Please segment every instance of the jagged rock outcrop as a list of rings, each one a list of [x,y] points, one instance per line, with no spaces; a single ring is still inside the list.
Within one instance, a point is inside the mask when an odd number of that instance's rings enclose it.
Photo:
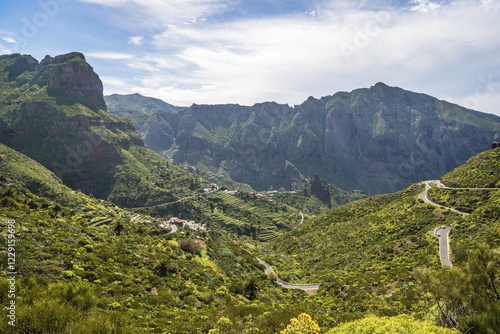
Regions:
[[[47,55],[40,63],[35,74],[34,82],[42,86],[46,86],[50,94],[56,96],[65,97],[65,94],[70,94],[73,99],[77,99],[92,109],[98,109],[107,110],[103,95],[103,85],[100,79],[91,66],[87,63],[83,54],[76,52],[52,57]]]
[[[19,54],[13,54],[9,55],[3,55],[5,63],[9,63],[3,69],[3,71],[6,75],[6,81],[13,81],[19,78],[21,75],[27,71],[31,71],[35,69],[38,64],[37,60],[31,56],[27,55],[22,56]],[[24,80],[20,78],[20,82],[23,83],[27,81],[25,77]]]
[[[110,110],[115,110],[117,115],[124,118],[134,119],[134,125],[140,133],[148,133],[148,147],[160,153],[165,147],[169,147],[173,144],[172,140],[174,133],[170,124],[174,120],[169,116],[170,123],[165,120],[165,114],[170,114],[174,115],[178,112],[187,108],[174,106],[158,99],[145,97],[136,93],[137,94],[121,95],[115,94],[103,97]]]
[[[369,194],[396,191],[421,180],[436,178],[463,163],[471,156],[489,147],[492,141],[500,138],[500,117],[471,110],[425,95],[378,83],[370,88],[338,93],[318,99],[311,97],[301,104],[293,107],[270,102],[260,103],[250,107],[235,105],[196,105],[175,113],[156,113],[154,124],[143,128],[142,135],[146,144],[169,156],[176,162],[211,168],[214,173],[223,171],[235,181],[248,184],[258,190],[283,187],[290,189],[303,177],[312,178],[316,173],[323,179],[344,189],[360,189]],[[119,111],[110,109],[113,114]]]
[[[172,200],[190,190],[182,190],[183,185],[189,184],[190,175],[177,166],[166,167],[168,162],[145,147],[132,122],[107,113],[101,81],[81,53],[74,53],[53,57],[46,56],[39,64],[33,57],[19,54],[0,56],[0,85],[3,97],[0,101],[0,142],[34,159],[56,174],[67,186],[98,197],[112,200],[116,203],[126,206],[139,206],[151,202]],[[172,172],[177,173],[176,179],[179,185],[170,185],[169,179]],[[181,188],[175,191],[170,190],[173,186]]]

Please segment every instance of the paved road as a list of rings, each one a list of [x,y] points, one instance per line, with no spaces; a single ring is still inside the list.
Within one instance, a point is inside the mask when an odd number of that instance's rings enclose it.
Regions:
[[[428,190],[431,189],[431,184],[435,184],[436,185],[440,188],[447,189],[455,189],[453,188],[448,188],[443,185],[439,180],[427,180],[429,181],[425,181],[421,182],[425,185],[425,190],[420,194],[419,194],[418,198],[424,202],[440,208],[447,209],[453,212],[457,213],[461,215],[469,215],[469,213],[462,212],[458,210],[438,204],[438,203],[434,202],[428,198]]]
[[[450,226],[441,226],[434,231],[435,236],[439,238],[439,250],[440,260],[443,267],[452,267],[452,264],[449,257],[450,252],[449,241],[449,235],[451,231],[452,227]]]
[[[450,254],[449,237],[452,227],[443,225],[434,231],[434,235],[439,238],[439,254],[441,263],[443,267],[453,267],[449,256]],[[435,184],[437,187],[445,189],[450,189],[445,186],[438,180],[430,180],[421,182],[425,185],[425,190],[417,197],[424,202],[432,205],[437,207],[447,209],[462,215],[468,215],[468,214],[439,204],[432,201],[428,198],[428,190],[431,189],[431,184]]]
[[[316,293],[320,285],[321,284],[291,284],[282,280],[276,276],[275,272],[274,271],[270,265],[266,262],[258,258],[257,257],[258,262],[263,265],[264,265],[265,269],[265,273],[269,276],[273,274],[276,278],[275,282],[284,288],[291,289],[298,289],[302,290],[306,292],[310,295],[312,295]]]

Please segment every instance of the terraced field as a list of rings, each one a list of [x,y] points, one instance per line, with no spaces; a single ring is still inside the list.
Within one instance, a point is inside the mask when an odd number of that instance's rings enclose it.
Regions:
[[[196,200],[198,206],[211,211],[212,217],[229,228],[239,230],[239,234],[250,235],[253,239],[265,242],[275,239],[281,232],[290,230],[295,225],[301,221],[301,216],[299,211],[287,205],[269,198],[265,199],[258,199],[251,194],[235,195],[219,192],[208,195],[203,199]]]

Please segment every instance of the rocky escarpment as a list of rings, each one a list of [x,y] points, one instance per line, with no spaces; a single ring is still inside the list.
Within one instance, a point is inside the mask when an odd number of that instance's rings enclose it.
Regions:
[[[4,55],[2,63],[4,78],[5,81],[13,81],[17,79],[21,82],[26,82],[26,78],[20,78],[21,75],[27,71],[33,71],[38,65],[38,61],[34,58],[28,55],[22,56],[19,54],[13,54],[9,55]]]
[[[170,117],[168,123],[165,119],[166,114],[175,114],[180,111],[186,109],[185,107],[177,107],[158,99],[145,97],[139,94],[122,95],[114,94],[109,96],[105,96],[104,99],[110,110],[114,110],[116,115],[125,118],[134,119],[134,125],[140,133],[148,133],[148,147],[159,152],[165,147],[169,147],[173,144],[172,140],[174,133],[170,123],[174,121]]]
[[[258,190],[283,187],[290,189],[303,177],[310,178],[317,174],[326,181],[345,189],[360,189],[369,194],[396,191],[421,180],[436,178],[463,163],[471,156],[489,147],[492,140],[500,138],[500,117],[471,110],[425,95],[378,83],[370,88],[338,93],[318,99],[311,97],[302,104],[291,107],[270,102],[257,104],[251,107],[235,105],[196,105],[176,113],[157,113],[143,124],[142,135],[146,144],[171,158],[177,163],[186,163],[229,176],[234,181],[246,183]],[[114,114],[118,110],[110,109]]]
[[[1,116],[2,121],[0,140],[5,144],[35,159],[51,170],[69,186],[102,197],[109,195],[117,165],[123,162],[120,150],[127,149],[134,144],[142,144],[142,140],[135,134],[135,129],[131,123],[117,118],[99,110],[91,111],[84,106],[105,109],[101,81],[90,65],[86,63],[82,54],[77,52],[52,58],[47,56],[40,64],[30,56],[18,55],[2,56],[4,61],[11,60],[4,70],[8,72],[9,81],[14,80],[5,91],[11,91],[9,105],[3,105]]]
[[[103,85],[100,79],[91,66],[86,62],[83,54],[76,52],[71,53],[54,57],[47,56],[40,62],[33,82],[41,86],[46,86],[49,91],[49,94],[63,98],[69,93],[71,99],[76,99],[85,104],[92,109],[98,109],[107,110],[103,95]]]
[[[177,166],[164,167],[168,162],[147,149],[131,122],[108,113],[104,101],[101,81],[81,53],[77,52],[54,57],[47,57],[39,63],[31,56],[15,54],[0,57],[0,85],[2,89],[0,99],[0,142],[34,159],[52,171],[68,186],[98,197],[112,200],[119,204],[133,206],[140,206],[150,201],[170,200],[183,194],[182,190],[172,191],[166,180],[171,172],[177,173],[178,184],[183,184],[183,179],[191,177]]]
[[[186,109],[186,107],[180,107],[169,104],[159,99],[146,97],[136,93],[134,94],[123,95],[115,94],[103,97],[106,103],[110,109],[115,110],[115,114],[121,117],[128,118],[134,118],[136,128],[140,131],[142,131],[145,124],[149,118],[159,113],[172,113],[174,114],[182,110]]]

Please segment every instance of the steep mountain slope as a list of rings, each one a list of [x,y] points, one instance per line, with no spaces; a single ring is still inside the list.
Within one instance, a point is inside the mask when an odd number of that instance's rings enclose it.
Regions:
[[[470,158],[465,165],[459,167],[448,173],[442,177],[442,181],[447,185],[454,187],[460,187],[465,188],[469,187],[486,188],[500,188],[500,149],[497,148],[488,150]]]
[[[404,313],[419,319],[432,319],[437,313],[440,324],[472,333],[485,333],[487,328],[499,328],[500,298],[496,299],[500,274],[498,251],[500,244],[500,189],[481,189],[482,183],[473,181],[476,176],[488,175],[487,184],[497,184],[496,169],[499,149],[484,152],[448,175],[459,175],[457,184],[475,189],[432,188],[428,194],[444,205],[467,209],[468,215],[457,214],[420,201],[418,197],[425,186],[416,184],[398,193],[374,196],[348,204],[314,217],[293,206],[312,193],[326,202],[337,196],[344,201],[346,194],[333,189],[317,174],[303,192],[261,195],[250,193],[201,192],[202,180],[169,162],[143,145],[131,124],[102,110],[99,83],[80,53],[45,59],[40,65],[33,57],[17,55],[0,56],[0,141],[16,147],[26,155],[0,143],[0,226],[6,231],[10,220],[16,220],[16,330],[0,322],[0,332],[51,333],[89,333],[104,332],[127,333],[205,333],[211,330],[221,333],[275,333],[286,326],[290,318],[307,311],[325,330],[372,313],[378,316],[391,316]],[[271,264],[280,278],[293,283],[321,282],[318,294],[308,297],[303,291],[283,289],[268,278],[256,256]],[[159,223],[166,221],[157,214],[173,213],[208,224],[208,232],[179,228],[178,233],[169,234]],[[454,268],[440,269],[435,227],[453,224],[450,244]],[[0,303],[8,303],[7,251],[0,252]],[[197,133],[230,144],[222,128],[201,129],[196,123],[201,114],[194,118]],[[406,317],[372,319],[366,321],[404,326],[415,321]],[[110,202],[80,193],[75,189],[81,189],[124,205],[142,207],[132,211],[123,209]],[[269,119],[266,135],[283,126]],[[256,127],[249,120],[234,135]],[[88,79],[72,81],[71,72]],[[0,243],[7,244],[7,234],[0,234]],[[454,313],[443,318],[443,310]],[[352,326],[363,326],[364,322],[355,322]],[[28,156],[33,156],[51,170]]]
[[[294,305],[300,304],[301,296],[289,291],[282,291],[270,281],[260,280],[261,269],[254,257],[213,222],[209,232],[180,229],[182,233],[168,234],[158,223],[166,219],[144,216],[122,209],[107,201],[99,200],[69,189],[51,172],[35,161],[0,143],[0,225],[3,232],[14,221],[15,251],[16,309],[15,328],[2,321],[0,327],[1,333],[133,333],[154,332],[185,333],[206,332],[213,328],[225,328],[224,316],[234,318],[239,329],[231,332],[242,332],[244,328],[259,327],[266,333],[276,332],[292,315],[296,306],[284,305],[277,308],[271,301],[286,301]],[[7,274],[7,249],[3,248],[0,254],[0,302],[4,305],[10,302],[8,295],[12,293]],[[258,291],[253,291],[255,296],[264,296],[257,305],[250,299],[248,285],[258,283]],[[242,318],[251,312],[257,316],[243,325]],[[1,233],[0,242],[7,245],[7,233]]]
[[[491,188],[490,196],[465,217],[420,202],[417,198],[423,187],[415,185],[399,193],[377,196],[350,203],[298,224],[298,212],[274,200],[246,199],[250,194],[233,195],[216,192],[193,200],[192,207],[200,211],[197,216],[210,224],[208,233],[183,230],[184,234],[167,234],[157,223],[159,218],[142,216],[67,188],[54,174],[38,163],[4,145],[0,145],[0,226],[5,229],[9,219],[16,219],[16,279],[19,283],[16,288],[16,323],[26,332],[93,333],[103,330],[126,333],[153,332],[194,333],[214,329],[224,333],[258,332],[274,333],[285,327],[291,317],[307,311],[326,331],[344,322],[370,315],[389,316],[405,313],[419,319],[432,319],[434,302],[433,291],[426,292],[416,278],[417,267],[429,268],[441,277],[450,277],[468,263],[479,242],[494,250],[500,248],[500,191]],[[228,222],[257,224],[286,217],[294,221],[294,229],[271,244],[254,242],[243,233],[236,237],[226,232]],[[321,282],[317,295],[308,297],[301,291],[283,289],[267,278],[255,256],[271,262],[279,277],[291,282]],[[450,244],[456,269],[439,271],[437,240],[432,234],[434,227],[454,223]],[[395,318],[369,318],[341,327],[337,330],[381,323],[404,328],[426,326],[436,332],[441,331],[425,322],[420,324],[411,318],[399,316]],[[471,277],[475,292],[459,290],[474,300],[473,304],[467,299],[458,307],[475,307],[492,289],[483,289],[483,276],[462,275],[458,277]],[[500,263],[487,258],[487,271],[496,283],[500,274]],[[484,168],[496,162],[498,150],[481,153]],[[0,282],[0,302],[7,302],[9,283],[3,278]],[[469,313],[487,319],[492,329],[498,323],[486,311]],[[0,261],[1,275],[5,275],[7,261]],[[8,333],[12,330],[2,321],[0,331]],[[495,303],[485,304],[492,313],[497,310]],[[0,242],[7,243],[7,235],[1,234]],[[486,269],[471,267],[474,272],[482,273]],[[443,281],[439,286],[450,287],[450,283]],[[486,249],[479,249],[481,254],[487,254]]]
[[[500,117],[471,110],[422,94],[414,93],[380,83],[370,88],[338,93],[318,99],[311,97],[300,105],[292,107],[269,102],[257,104],[251,107],[236,105],[195,105],[177,113],[157,113],[149,128],[140,132],[146,144],[158,152],[171,158],[177,163],[188,163],[204,171],[228,176],[235,181],[248,184],[258,190],[284,187],[292,190],[304,176],[310,178],[317,174],[327,181],[345,189],[360,189],[369,194],[399,190],[419,180],[436,178],[465,162],[469,157],[489,147],[494,138],[500,138]],[[111,113],[121,113],[120,108],[110,108]],[[130,113],[131,120],[138,124],[135,113]]]
[[[63,185],[61,181],[56,175],[39,164],[36,163],[29,158],[13,150],[0,143],[0,185],[3,187],[14,187],[20,189],[25,189],[31,192],[58,202],[65,204],[73,203],[78,200],[75,192]]]
[[[186,108],[174,106],[158,99],[146,97],[139,94],[122,95],[115,94],[104,97],[106,104],[110,110],[116,111],[115,114],[123,118],[133,119],[136,128],[142,134],[147,133],[147,146],[155,150],[163,146],[168,139],[169,135],[163,133],[169,130],[169,125],[162,121],[162,116],[165,117],[165,114],[174,114]]]
[[[275,247],[261,258],[272,264],[283,280],[303,282],[307,281],[324,282],[318,293],[318,307],[343,313],[345,317],[355,314],[372,313],[391,316],[400,313],[420,312],[434,304],[437,299],[441,303],[443,296],[452,292],[440,292],[431,299],[422,293],[422,286],[417,283],[419,268],[427,268],[433,277],[454,277],[460,293],[478,301],[483,306],[473,306],[475,302],[467,299],[452,308],[462,308],[465,313],[456,315],[457,322],[452,323],[445,319],[438,319],[440,323],[465,331],[472,322],[478,328],[490,327],[484,319],[498,319],[496,312],[500,310],[500,298],[490,297],[477,286],[471,286],[480,296],[472,292],[464,292],[469,283],[461,279],[477,275],[488,284],[484,289],[493,296],[500,277],[500,261],[488,262],[485,254],[483,262],[474,264],[473,274],[469,273],[473,261],[480,261],[477,254],[482,252],[494,258],[500,249],[500,189],[477,189],[483,185],[479,178],[474,184],[471,179],[467,186],[475,189],[440,189],[434,186],[430,193],[443,205],[453,207],[457,202],[468,209],[469,215],[462,215],[421,202],[417,197],[424,189],[423,184],[415,184],[404,190],[393,194],[375,196],[353,202],[332,210],[300,226],[274,242]],[[472,172],[482,174],[498,164],[498,149],[480,153],[448,175],[468,175]],[[435,229],[443,225],[452,227],[450,246],[454,270],[440,269],[438,245]],[[448,285],[444,279],[440,283],[444,290]],[[434,294],[437,288],[426,291]],[[282,252],[287,255],[283,257],[278,252]],[[481,161],[481,168],[476,164]],[[294,265],[290,265],[290,257]]]
[[[39,63],[30,56],[17,54],[0,56],[0,142],[31,157],[55,173],[66,185],[97,197],[109,199],[120,205],[135,206],[177,199],[189,193],[189,185],[198,184],[198,178],[179,168],[145,147],[142,140],[131,123],[107,112],[102,92],[102,83],[82,54],[76,52],[52,58],[48,56]]]

